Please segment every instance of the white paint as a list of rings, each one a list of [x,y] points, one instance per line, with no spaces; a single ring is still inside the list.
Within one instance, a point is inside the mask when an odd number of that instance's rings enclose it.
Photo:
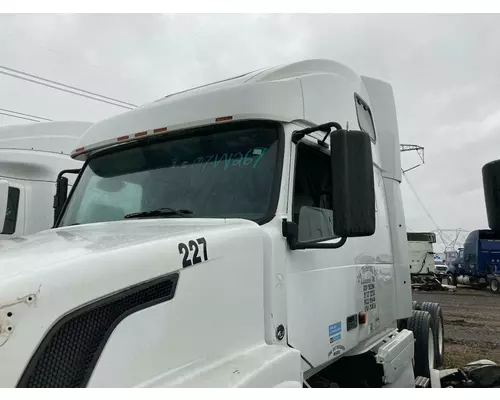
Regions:
[[[415,378],[412,365],[407,365],[396,381],[394,383],[390,383],[382,386],[382,388],[415,388]],[[431,387],[434,388],[439,387],[439,386],[432,385]],[[440,383],[438,380],[437,384],[439,385]]]
[[[411,296],[407,258],[406,236],[398,173],[399,143],[392,88],[385,83],[358,76],[347,67],[325,60],[311,60],[257,72],[231,80],[174,95],[98,123],[85,132],[75,148],[84,147],[83,152],[73,152],[72,157],[84,160],[93,151],[116,145],[116,137],[167,127],[167,133],[184,128],[214,124],[217,117],[232,116],[233,120],[270,119],[282,122],[285,134],[284,159],[278,204],[274,219],[262,226],[245,220],[185,219],[158,219],[106,222],[54,229],[25,237],[18,243],[11,243],[0,252],[0,306],[39,289],[35,307],[16,303],[15,331],[0,350],[0,386],[14,386],[43,336],[60,317],[85,304],[138,283],[179,270],[180,278],[174,299],[127,316],[113,331],[93,372],[89,386],[156,387],[300,387],[309,366],[300,358],[301,354],[318,369],[347,354],[358,354],[386,343],[381,362],[397,367],[387,380],[407,387],[411,375],[407,367],[413,355],[405,334],[393,334],[396,319],[411,315]],[[377,141],[372,144],[377,207],[375,235],[349,240],[342,248],[291,251],[282,235],[281,220],[291,217],[296,148],[291,141],[292,132],[299,127],[310,126],[335,120],[358,130],[354,96],[356,92],[376,113]],[[209,260],[183,270],[177,244],[204,236],[207,240]],[[365,310],[368,303],[367,323],[347,332],[346,318]],[[338,336],[331,344],[329,326],[339,322]],[[285,340],[275,338],[278,325],[286,327]]]
[[[34,150],[35,151],[69,155],[74,146],[77,139],[92,125],[90,122],[74,121],[55,121],[53,122],[43,122],[17,125],[0,127],[0,149]]]
[[[409,240],[408,243],[409,264],[411,273],[416,274],[427,274],[435,272],[435,266],[433,254],[433,243],[426,241],[421,241]]]
[[[378,363],[382,365],[384,370],[384,384],[394,384],[404,372],[406,370],[413,367],[412,362],[414,355],[414,337],[411,331],[405,329],[400,332],[395,331],[392,335],[391,340],[381,346],[377,351],[376,359]]]
[[[387,211],[387,222],[391,233],[390,237],[392,260],[394,266],[395,318],[400,319],[411,317],[412,312],[412,304],[410,272],[408,268],[408,257],[405,215],[400,188],[401,176],[400,143],[396,109],[393,90],[390,84],[376,79],[363,76],[362,80],[369,94],[369,103],[372,108],[377,135],[377,146],[379,151],[381,171],[385,196],[385,207]]]
[[[53,197],[55,193],[55,184],[58,173],[65,169],[74,169],[81,168],[82,163],[71,159],[69,155],[81,134],[90,127],[92,123],[73,121],[58,121],[0,127],[0,179],[7,181],[11,187],[19,189],[20,193],[16,227],[14,234],[10,235],[0,233],[0,248],[9,245],[2,240],[26,235],[50,228],[53,222]],[[0,228],[3,228],[6,212],[2,205],[3,193],[0,193]],[[74,176],[68,175],[70,187],[74,180]]]
[[[83,152],[72,152],[72,158],[84,160],[90,152],[117,144],[117,138],[123,136],[130,135],[130,139],[119,143],[135,140],[133,134],[146,131],[151,135],[158,136],[152,130],[167,127],[169,131],[160,134],[168,134],[173,131],[193,127],[210,125],[215,123],[215,119],[219,117],[232,116],[233,120],[264,119],[282,121],[289,121],[303,118],[303,107],[300,82],[297,78],[287,80],[265,83],[254,82],[241,85],[236,85],[222,88],[216,91],[208,91],[194,95],[173,96],[162,101],[115,116],[95,124],[82,136],[75,148],[84,148]]]

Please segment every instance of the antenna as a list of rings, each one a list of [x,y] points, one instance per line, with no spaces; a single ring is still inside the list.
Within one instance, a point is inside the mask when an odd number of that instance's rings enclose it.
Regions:
[[[424,147],[420,146],[421,145],[409,144],[400,144],[400,152],[403,152],[416,151],[420,158],[421,162],[421,164],[416,165],[406,170],[402,170],[403,174],[420,166],[421,165],[425,164],[424,153]]]

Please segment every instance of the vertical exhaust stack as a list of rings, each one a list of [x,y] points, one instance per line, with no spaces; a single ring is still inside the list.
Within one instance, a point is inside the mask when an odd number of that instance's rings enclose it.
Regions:
[[[486,209],[489,228],[492,230],[500,230],[500,160],[495,160],[484,165],[482,169],[483,185]]]

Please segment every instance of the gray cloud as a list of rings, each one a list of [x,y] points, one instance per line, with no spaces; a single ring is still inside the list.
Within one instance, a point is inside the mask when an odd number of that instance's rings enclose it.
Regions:
[[[472,229],[486,226],[480,169],[484,163],[500,157],[500,112],[498,95],[500,84],[500,54],[497,43],[500,33],[500,17],[494,14],[452,15],[329,15],[146,15],[0,15],[0,63],[114,97],[140,104],[180,90],[264,67],[312,57],[330,58],[345,63],[360,73],[387,80],[394,86],[402,142],[421,144],[426,147],[426,164],[408,173],[408,178],[439,226]],[[126,110],[72,96],[0,75],[0,106],[55,119],[82,119],[95,121]],[[408,225],[415,230],[436,229],[407,185],[402,183]],[[20,123],[3,116],[0,124]],[[403,164],[414,164],[409,155],[403,155]]]

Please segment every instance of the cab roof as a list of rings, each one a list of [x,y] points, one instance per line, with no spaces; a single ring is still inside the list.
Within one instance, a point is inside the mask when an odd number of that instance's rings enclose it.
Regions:
[[[162,134],[181,129],[197,127],[237,120],[264,119],[285,122],[307,119],[300,78],[309,75],[333,75],[349,81],[361,84],[361,78],[354,71],[335,61],[319,59],[312,59],[255,71],[231,78],[166,96],[131,111],[120,114],[95,124],[84,134],[72,154],[73,158],[85,160],[92,151],[116,145],[124,141],[135,140],[148,136]]]
[[[91,122],[77,121],[56,121],[52,122],[45,122],[15,125],[0,127],[0,150],[11,149],[40,151],[57,153],[69,155],[74,148],[82,134],[93,125]]]

